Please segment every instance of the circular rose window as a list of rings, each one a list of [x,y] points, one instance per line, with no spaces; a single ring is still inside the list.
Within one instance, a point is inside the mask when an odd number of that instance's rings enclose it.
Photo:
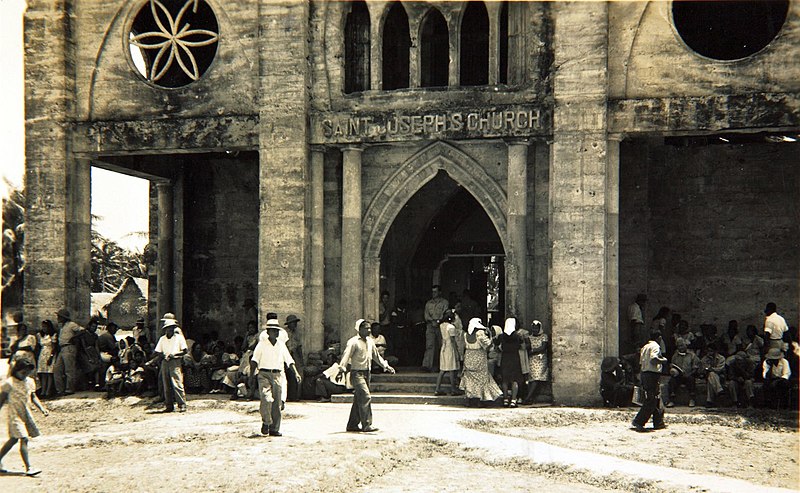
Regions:
[[[152,84],[167,88],[176,88],[185,86],[199,79],[210,67],[216,54],[219,38],[219,26],[214,12],[204,0],[149,0],[137,12],[129,29],[127,43],[132,62],[138,73]]]
[[[748,57],[764,49],[778,34],[787,16],[789,5],[789,0],[681,1],[675,0],[672,4],[672,15],[675,28],[681,38],[687,46],[702,56],[717,60],[736,60]]]

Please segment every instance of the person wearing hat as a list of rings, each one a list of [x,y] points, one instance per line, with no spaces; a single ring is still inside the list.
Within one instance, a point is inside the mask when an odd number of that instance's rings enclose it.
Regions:
[[[661,333],[655,330],[650,332],[649,341],[640,349],[641,385],[644,395],[644,401],[639,411],[632,421],[632,429],[638,432],[645,432],[644,426],[652,417],[653,425],[652,430],[659,430],[667,427],[664,421],[664,411],[661,405],[660,392],[660,377],[663,364],[668,363],[667,359],[661,355]]]
[[[624,370],[619,359],[615,356],[606,356],[601,362],[600,393],[605,407],[618,407],[623,406],[625,386],[624,384],[625,378]],[[630,395],[630,389],[627,394]]]
[[[301,378],[295,367],[295,362],[284,342],[279,339],[280,325],[277,319],[268,319],[265,331],[267,337],[259,341],[251,356],[250,363],[251,374],[255,374],[257,378],[260,400],[259,411],[262,419],[261,434],[280,438],[281,414],[285,382],[284,367],[286,366],[293,371],[295,380],[299,383]]]
[[[346,430],[350,432],[373,432],[379,430],[372,425],[371,395],[369,390],[371,362],[375,362],[387,372],[393,374],[394,370],[380,355],[370,335],[371,324],[363,319],[358,319],[355,324],[357,335],[352,337],[347,341],[346,346],[339,364],[340,368],[336,380],[344,373],[349,372],[354,395]]]
[[[778,348],[772,346],[768,351],[762,366],[762,375],[764,379],[763,392],[765,405],[771,408],[777,409],[782,401],[787,395],[789,387],[789,379],[791,372],[788,360],[784,359],[783,352]]]
[[[77,364],[78,348],[74,339],[84,329],[72,320],[70,310],[63,308],[56,313],[58,323],[61,327],[58,333],[58,343],[59,351],[55,361],[54,374],[54,378],[57,395],[69,395],[75,393],[78,374]]]
[[[776,312],[777,308],[775,302],[768,302],[764,310],[765,316],[764,333],[769,340],[767,346],[770,348],[784,349],[783,338],[784,333],[788,331],[788,326],[786,320]]]
[[[287,317],[284,325],[286,329],[283,332],[287,334],[286,346],[295,362],[298,373],[302,375],[303,371],[302,364],[304,360],[303,355],[303,349],[298,328],[298,324],[301,320],[295,315],[290,313]],[[302,389],[294,379],[287,379],[287,400],[292,401],[301,401]]]
[[[463,336],[465,340],[464,369],[460,383],[459,388],[464,391],[468,406],[474,406],[480,404],[485,406],[490,405],[503,393],[489,372],[487,353],[492,344],[492,340],[487,334],[488,330],[476,316],[468,321],[467,331]]]
[[[679,337],[676,341],[676,350],[671,359],[670,374],[668,385],[669,398],[666,407],[674,407],[674,400],[677,389],[681,385],[685,385],[689,395],[688,407],[694,407],[696,404],[696,380],[701,364],[700,360],[694,352],[689,349],[686,340]]]
[[[174,412],[174,402],[177,401],[180,412],[185,412],[187,408],[186,399],[183,382],[182,365],[183,357],[188,351],[188,346],[173,313],[166,313],[161,320],[164,331],[164,335],[160,337],[155,348],[154,352],[162,358],[160,370],[161,378],[164,391],[165,405],[164,412]]]
[[[643,314],[647,300],[647,296],[642,293],[638,293],[635,300],[628,308],[627,313],[627,317],[629,324],[629,335],[632,346],[631,349],[636,350],[647,342],[647,335],[645,332],[645,327]]]

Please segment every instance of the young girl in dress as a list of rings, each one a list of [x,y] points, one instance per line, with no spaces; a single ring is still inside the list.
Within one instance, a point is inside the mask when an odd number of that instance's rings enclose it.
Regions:
[[[35,394],[36,384],[30,376],[35,368],[33,362],[26,358],[21,358],[15,362],[11,372],[11,376],[0,384],[0,410],[5,403],[9,403],[8,422],[8,434],[9,438],[0,450],[0,472],[7,472],[2,465],[2,460],[5,456],[18,441],[20,442],[20,454],[26,469],[25,475],[34,476],[42,471],[32,467],[29,460],[28,451],[28,439],[41,435],[32,416],[29,404],[31,401],[45,416],[49,414]]]

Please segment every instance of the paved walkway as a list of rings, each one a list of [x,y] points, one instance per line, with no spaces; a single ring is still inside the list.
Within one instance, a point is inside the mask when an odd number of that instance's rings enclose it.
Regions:
[[[697,473],[681,469],[660,466],[589,452],[555,446],[530,440],[487,433],[462,427],[456,422],[467,419],[509,414],[503,410],[488,410],[424,406],[424,420],[420,413],[420,406],[397,404],[375,404],[373,408],[375,425],[381,429],[376,436],[398,438],[424,437],[458,443],[467,448],[481,448],[494,458],[524,458],[538,464],[561,464],[588,471],[594,475],[606,476],[613,474],[655,482],[663,488],[687,491],[722,492],[791,492],[799,490],[767,487],[742,480],[716,475]],[[324,435],[341,436],[351,406],[336,404],[303,403],[291,405],[289,411],[308,418],[284,421],[283,432],[299,438],[318,439]],[[372,439],[369,434],[363,434],[362,439]],[[628,429],[621,429],[620,433],[629,433]],[[351,437],[355,434],[344,434]]]

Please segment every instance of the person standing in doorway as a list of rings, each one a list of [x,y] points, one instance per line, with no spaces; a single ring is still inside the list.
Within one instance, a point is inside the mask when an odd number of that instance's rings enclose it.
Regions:
[[[84,329],[76,323],[71,320],[71,312],[65,308],[61,308],[56,314],[58,323],[61,327],[58,333],[58,343],[59,351],[55,363],[55,386],[58,395],[69,395],[74,393],[76,389],[77,377],[77,358],[78,348],[73,339]]]
[[[162,320],[164,333],[157,342],[154,352],[162,357],[160,372],[164,391],[165,403],[164,412],[174,412],[174,402],[177,401],[180,412],[185,412],[187,408],[186,398],[184,389],[182,369],[183,356],[189,351],[185,338],[179,330],[178,324],[173,314],[167,312]]]
[[[448,300],[441,296],[440,286],[435,284],[432,288],[432,298],[426,302],[424,313],[424,318],[426,323],[425,342],[425,351],[422,364],[423,371],[436,371],[437,365],[437,351],[441,344],[441,334],[439,328],[439,324],[449,306]]]
[[[398,358],[400,366],[409,365],[409,344],[411,340],[410,334],[411,330],[411,325],[409,321],[409,314],[407,308],[407,303],[405,299],[401,299],[391,312],[390,317],[392,330],[395,335],[395,354]]]
[[[283,387],[285,380],[283,367],[287,366],[294,374],[295,381],[300,384],[300,375],[295,366],[295,362],[284,342],[279,339],[280,329],[279,324],[267,322],[266,327],[267,338],[259,341],[250,360],[251,374],[257,374],[260,402],[259,411],[262,419],[261,434],[276,437],[283,436],[280,432],[283,391]]]
[[[640,349],[641,384],[644,395],[644,401],[641,408],[632,421],[632,428],[638,432],[645,432],[644,426],[652,416],[653,430],[658,430],[666,428],[664,421],[664,411],[660,396],[660,378],[663,364],[669,362],[661,353],[661,347],[660,343],[661,335],[660,331],[651,331],[648,342]]]
[[[393,374],[394,370],[380,355],[370,335],[370,323],[360,318],[355,325],[355,329],[358,334],[348,340],[339,365],[340,367],[336,380],[345,372],[349,372],[354,394],[353,401],[346,429],[349,432],[372,432],[379,430],[372,425],[371,396],[369,387],[371,362],[375,362],[387,372]]]
[[[285,323],[285,330],[288,335],[288,339],[285,343],[294,361],[297,374],[302,376],[303,370],[303,348],[301,338],[298,328],[300,320],[296,315],[291,314],[287,316]],[[302,391],[297,380],[290,378],[286,378],[287,390],[287,401],[300,401],[301,397]]]
[[[767,349],[776,348],[782,351],[784,350],[783,337],[784,333],[789,330],[785,319],[777,313],[777,308],[775,302],[768,302],[764,311],[766,318],[765,317],[764,333],[769,339],[767,342]]]
[[[627,317],[629,324],[629,335],[631,343],[630,350],[635,351],[642,347],[646,340],[645,326],[643,314],[647,300],[647,296],[640,292],[636,297],[635,302],[628,306]]]

